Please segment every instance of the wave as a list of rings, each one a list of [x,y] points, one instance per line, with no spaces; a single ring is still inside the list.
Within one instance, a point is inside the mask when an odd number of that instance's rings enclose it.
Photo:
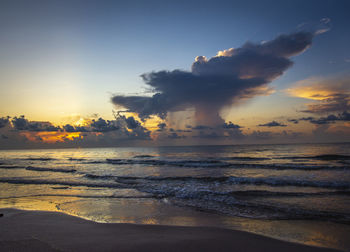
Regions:
[[[92,187],[113,188],[129,188],[124,185],[120,184],[112,183],[88,183],[84,182],[66,181],[49,180],[33,179],[28,179],[8,178],[0,178],[0,183],[21,184],[43,185],[50,185],[71,186],[79,186]]]
[[[287,157],[289,156],[283,157],[279,157],[275,159],[315,159],[329,161],[346,160],[350,160],[350,156],[349,155],[331,154],[321,154],[323,155],[307,156],[293,156]]]
[[[71,188],[68,186],[59,186],[55,187],[51,187],[51,189],[55,189],[60,190],[67,189]]]
[[[7,199],[21,198],[36,197],[68,197],[87,198],[107,198],[105,199],[112,198],[126,198],[124,199],[133,198],[152,198],[152,195],[143,195],[137,196],[129,195],[90,195],[70,194],[34,194],[32,195],[13,196],[7,197],[0,197],[0,200]]]
[[[222,193],[220,193],[220,195],[225,194],[237,197],[299,197],[320,196],[341,195],[349,195],[350,197],[350,191],[344,190],[331,191],[317,192],[286,192],[276,191],[256,190],[247,190],[245,191],[234,191]]]
[[[83,162],[86,164],[101,164],[106,163],[106,161],[98,160],[93,160],[95,161],[91,161]]]
[[[324,165],[319,165],[299,164],[298,165],[292,164],[253,164],[239,163],[235,163],[230,165],[231,168],[244,168],[259,169],[280,170],[301,170],[305,171],[326,170],[349,170],[350,166],[344,166],[336,165],[338,166]]]
[[[115,181],[122,183],[134,183],[136,182],[141,183],[146,180],[151,181],[190,181],[207,183],[210,182],[219,182],[229,184],[249,184],[258,185],[279,186],[283,187],[284,186],[309,187],[325,188],[340,189],[350,189],[350,183],[341,181],[324,181],[302,180],[292,180],[277,178],[270,178],[272,177],[262,178],[240,177],[232,176],[224,177],[226,176],[216,177],[194,177],[190,176],[178,177],[140,177],[118,176],[113,176],[111,177],[107,175],[102,177],[96,176],[95,174],[96,178],[101,178],[108,179],[115,178]]]
[[[111,179],[118,178],[118,176],[110,175],[100,175],[90,174],[86,174],[83,176],[91,179]]]
[[[21,166],[11,165],[2,165],[1,164],[0,169],[23,169],[26,167]]]
[[[292,220],[290,219],[299,220],[320,220],[338,222],[336,223],[350,224],[350,215],[346,213],[327,211],[322,211],[293,207],[286,205],[269,205],[261,203],[242,201],[233,199],[229,200],[225,198],[221,199],[215,198],[216,204],[211,201],[214,199],[203,198],[198,200],[176,199],[170,200],[173,204],[182,206],[193,207],[198,210],[213,212],[234,216],[253,218],[257,219]]]
[[[73,173],[77,171],[74,169],[67,169],[53,168],[37,167],[36,167],[29,166],[24,169],[34,171],[41,171],[54,172],[69,173]]]
[[[222,157],[217,159],[222,160],[233,160],[250,161],[258,161],[271,160],[271,158],[255,157],[246,157],[248,156],[242,157],[237,156],[235,157]]]
[[[350,160],[350,156],[346,155],[330,154],[326,154],[324,155],[320,155],[312,157],[316,159],[327,160]]]
[[[133,157],[136,158],[152,158],[156,156],[148,155],[137,155]]]
[[[70,157],[69,159],[68,157],[68,160],[73,161],[82,161],[86,159],[82,158],[74,158]]]
[[[56,196],[61,197],[102,198],[143,198],[168,199],[171,203],[206,211],[213,211],[219,213],[235,216],[266,219],[299,219],[324,220],[350,224],[350,218],[349,214],[325,211],[309,210],[281,204],[282,203],[274,203],[267,205],[269,203],[254,202],[255,198],[260,199],[266,197],[305,197],[339,195],[350,195],[350,191],[343,188],[350,189],[350,183],[341,182],[317,181],[300,180],[300,181],[271,178],[222,177],[195,177],[191,176],[181,177],[140,177],[86,174],[85,177],[91,179],[112,180],[101,183],[91,182],[47,180],[35,179],[0,178],[0,183],[50,185],[56,185],[55,189],[67,189],[72,186],[82,186],[94,188],[135,189],[149,195],[141,196],[95,195],[63,194],[58,193],[48,194],[27,195],[26,197]],[[216,191],[216,185],[221,185],[221,183],[234,184],[248,184],[280,186],[290,185],[299,186],[325,187],[338,190],[333,191],[311,192],[291,192],[260,190],[232,191]]]
[[[46,161],[57,160],[54,158],[42,157],[40,158],[25,158],[22,160],[37,161]]]
[[[166,166],[184,167],[193,168],[232,168],[263,169],[286,170],[346,170],[350,169],[349,165],[342,166],[338,165],[319,165],[297,164],[299,165],[291,164],[268,164],[246,163],[233,163],[222,161],[217,159],[195,160],[167,160],[145,159],[106,159],[106,163],[114,165],[143,165]],[[245,157],[234,159],[240,161],[249,160]],[[257,160],[255,159],[248,159],[251,160]],[[233,158],[228,158],[231,160]]]
[[[164,160],[142,159],[106,159],[106,162],[110,164],[117,165],[126,165],[131,164],[131,165],[135,164],[150,165],[164,166],[165,165],[173,166],[188,167],[213,167],[211,166],[218,167],[226,167],[230,165],[229,163],[225,163],[218,160],[178,160],[180,161],[172,160]]]

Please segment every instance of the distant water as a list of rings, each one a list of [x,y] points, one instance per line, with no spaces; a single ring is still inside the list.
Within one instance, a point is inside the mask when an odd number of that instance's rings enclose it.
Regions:
[[[316,245],[331,246],[346,249],[349,244],[342,240],[341,232],[350,235],[350,144],[306,144],[302,145],[262,145],[130,148],[68,149],[42,150],[0,151],[0,207],[14,207],[26,209],[57,210],[103,222],[126,222],[155,224],[212,225],[237,228],[235,220],[239,220],[241,229]],[[331,240],[326,233],[309,243],[302,228],[293,231],[293,237],[288,234],[275,234],[274,228],[285,221],[291,225],[313,225],[311,232],[319,225],[335,230]],[[266,232],[263,227],[256,227],[263,223],[271,228]],[[339,229],[340,236],[335,235]]]

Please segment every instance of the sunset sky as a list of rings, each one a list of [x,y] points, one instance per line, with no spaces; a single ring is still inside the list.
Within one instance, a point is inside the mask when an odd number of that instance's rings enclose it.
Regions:
[[[313,1],[139,1],[5,1],[0,1],[0,148],[55,147],[82,147],[132,145],[214,144],[328,142],[350,141],[350,18],[348,14],[350,4],[347,0]]]

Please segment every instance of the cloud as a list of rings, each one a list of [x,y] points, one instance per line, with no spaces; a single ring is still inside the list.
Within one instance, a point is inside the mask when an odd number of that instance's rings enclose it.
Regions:
[[[123,116],[125,115],[117,114],[115,120],[107,120],[100,118],[96,120],[92,119],[90,123],[84,126],[73,126],[68,124],[62,127],[67,132],[87,132],[106,133],[110,132],[119,131],[119,137],[123,137],[121,136],[125,134],[125,138],[133,138],[137,137],[147,139],[150,137],[150,132],[146,128],[141,125],[141,123],[131,116],[129,117]]]
[[[84,126],[74,126],[69,124],[63,125],[62,129],[67,132],[107,132],[119,130],[119,127],[117,126],[115,121],[105,120],[102,118],[96,119],[98,120],[93,119],[88,123]]]
[[[313,77],[309,78],[298,82],[294,84],[294,87],[287,89],[287,93],[293,96],[312,100],[315,102],[305,104],[307,108],[300,111],[302,112],[319,114],[323,114],[335,112],[341,112],[345,111],[350,110],[350,75],[339,75],[327,78]]]
[[[114,120],[106,120],[102,118],[94,119],[84,119],[84,126],[77,126],[69,124],[61,126],[55,126],[49,122],[30,121],[23,116],[15,117],[10,121],[8,116],[0,118],[0,148],[25,148],[30,147],[34,148],[41,147],[72,147],[105,146],[128,145],[132,142],[137,141],[147,141],[151,140],[150,131],[141,125],[141,123],[133,117],[128,117],[118,114]]]
[[[195,108],[195,117],[197,125],[204,125],[215,126],[224,124],[219,112],[226,106],[230,106],[243,100],[249,99],[258,95],[267,95],[271,93],[271,89],[268,84],[281,75],[294,64],[289,58],[301,53],[311,45],[315,33],[309,32],[298,32],[287,35],[281,35],[274,39],[263,43],[247,43],[239,48],[219,51],[217,55],[209,59],[204,56],[197,56],[190,71],[177,70],[171,71],[162,71],[147,73],[140,75],[147,86],[154,92],[154,96],[130,96],[116,95],[110,100],[118,107],[122,107],[131,112],[135,112],[143,121],[154,114],[165,120],[168,112],[181,111],[191,108]]]
[[[288,121],[292,121],[296,123],[297,123],[300,121],[307,121],[313,124],[320,125],[322,125],[332,123],[339,121],[345,122],[346,121],[350,121],[350,113],[349,113],[345,111],[344,112],[337,115],[332,114],[325,117],[316,118],[314,117],[304,117],[297,119],[291,119]]]
[[[286,127],[287,125],[274,121],[264,124],[260,124],[257,126],[268,127]]]
[[[34,131],[38,132],[41,131],[47,131],[52,132],[59,131],[61,127],[57,127],[52,124],[53,123],[48,122],[44,122],[28,121],[23,115],[19,117],[14,117],[11,121],[15,130],[19,130]]]
[[[161,131],[165,130],[166,126],[167,126],[166,123],[160,123],[156,126],[158,127],[157,131]]]
[[[224,123],[222,127],[226,129],[238,129],[242,128],[242,127],[236,124],[234,124],[230,121],[229,123]]]
[[[2,128],[6,126],[8,123],[9,125],[9,118],[11,117],[1,117],[0,120],[0,128]]]
[[[194,130],[203,130],[212,129],[214,128],[204,125],[198,125],[191,128]]]
[[[126,123],[127,123],[127,127],[130,129],[134,129],[140,126],[141,126],[140,122],[137,121],[133,118],[135,117],[129,117],[125,119]]]
[[[82,126],[73,126],[69,124],[67,124],[62,127],[65,132],[88,132],[88,129],[86,127]]]
[[[97,119],[99,120],[92,120],[92,123],[90,125],[93,131],[98,132],[107,132],[117,130],[120,128],[115,125],[114,125],[113,121],[105,120],[101,118]]]
[[[322,114],[332,112],[337,112],[346,110],[350,110],[350,95],[348,94],[335,94],[328,98],[323,100],[317,103],[309,104],[307,104],[307,109],[301,111],[301,112],[312,113]]]
[[[186,138],[186,136],[184,135],[180,135],[174,132],[170,133],[167,137],[171,139],[179,139]]]
[[[299,122],[299,120],[297,119],[288,119],[288,121],[294,123],[294,124],[298,124]]]

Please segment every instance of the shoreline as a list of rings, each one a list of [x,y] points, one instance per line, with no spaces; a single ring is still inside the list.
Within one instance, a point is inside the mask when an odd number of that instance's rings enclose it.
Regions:
[[[1,251],[296,251],[300,252],[307,251],[341,251],[333,249],[314,247],[275,239],[247,232],[222,228],[206,227],[192,227],[156,225],[110,223],[99,223],[62,213],[57,212],[20,210],[11,208],[2,208],[0,212],[5,215],[0,218],[0,243]]]

